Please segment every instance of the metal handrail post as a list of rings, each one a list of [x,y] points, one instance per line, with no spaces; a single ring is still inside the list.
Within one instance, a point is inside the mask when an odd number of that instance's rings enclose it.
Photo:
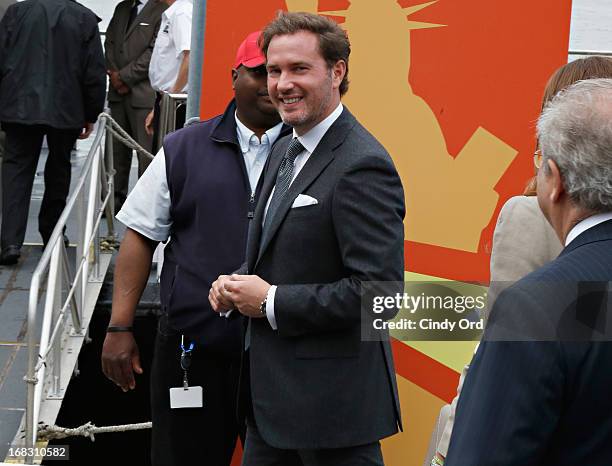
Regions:
[[[82,325],[80,317],[81,313],[79,311],[78,303],[74,294],[74,292],[70,298],[71,303],[71,307],[72,325],[73,325],[75,334],[81,334],[82,330]],[[69,265],[69,260],[65,249],[62,249],[63,274],[65,279],[67,283],[71,283]]]
[[[193,6],[191,48],[192,51],[190,55],[188,82],[188,93],[186,115],[186,122],[193,118],[199,117],[200,113],[200,100],[202,88],[202,74],[204,58],[207,4],[206,0],[198,0]]]
[[[25,445],[28,452],[32,452],[36,437],[34,417],[35,397],[35,393],[37,382],[35,369],[37,356],[34,329],[36,322],[36,311],[38,294],[40,287],[40,273],[35,272],[32,278],[30,290],[28,309],[28,329],[27,333],[28,349],[28,366],[26,382],[27,382],[27,397],[26,426],[26,432]],[[33,454],[28,454],[26,458],[27,463],[33,463]]]
[[[168,123],[169,103],[169,94],[163,92],[160,104],[159,127],[159,139],[163,139],[163,135],[164,136],[169,133]],[[161,141],[159,141],[160,145],[161,147]]]
[[[78,234],[78,241],[76,247],[75,270],[78,270],[84,251],[85,233],[85,200],[83,191],[79,191],[77,199],[77,204]],[[84,306],[84,295],[83,290],[84,288],[81,275],[75,273],[75,280],[80,282],[75,291],[76,298],[79,304],[79,316],[80,318],[80,313]]]
[[[63,241],[58,241],[54,257],[53,269],[56,276],[56,283],[54,288],[47,288],[47,294],[55,294],[53,305],[54,322],[57,325],[60,320],[63,320],[61,312],[62,308],[61,292],[62,288],[62,283],[61,264],[60,260],[61,256],[61,251],[64,247]],[[53,347],[53,388],[52,393],[56,397],[61,397],[61,375],[62,371],[61,358],[61,337],[55,340],[50,342]],[[50,266],[50,271],[52,270]]]
[[[102,172],[104,163],[102,148],[100,148],[100,154],[97,166],[98,168],[95,178],[94,177],[94,173],[92,173],[92,182],[95,181],[94,206],[94,210],[96,217],[100,211],[100,200],[101,192],[100,173]],[[94,275],[95,280],[100,280],[100,265],[99,261],[100,245],[100,232],[98,227],[95,231],[95,236],[93,244]]]
[[[82,279],[83,303],[82,310],[85,306],[86,292],[86,287],[89,280],[89,273],[90,269],[89,265],[92,254],[91,249],[93,245],[90,245],[88,241],[93,232],[93,220],[94,212],[98,213],[95,208],[96,202],[99,168],[99,162],[100,152],[96,151],[94,154],[94,160],[90,168],[88,175],[90,179],[85,217],[85,234],[83,239],[84,251],[84,255],[86,254],[88,259],[84,262],[82,273]]]
[[[114,225],[115,202],[114,191],[114,176],[115,172],[114,165],[114,153],[112,133],[106,127],[107,123],[105,120],[104,127],[106,132],[105,157],[106,167],[107,165],[106,174],[109,179],[105,180],[108,184],[108,190],[112,193],[106,206],[106,217],[108,232],[108,236],[115,236]]]

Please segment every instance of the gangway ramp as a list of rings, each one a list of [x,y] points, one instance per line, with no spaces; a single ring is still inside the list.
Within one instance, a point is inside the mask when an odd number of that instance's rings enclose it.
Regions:
[[[16,266],[0,268],[0,380],[0,458],[13,464],[18,463],[34,464],[41,461],[32,456],[4,458],[11,447],[36,447],[38,422],[53,425],[60,409],[66,389],[75,370],[80,349],[87,338],[88,326],[114,250],[117,246],[112,211],[113,193],[112,137],[117,137],[130,147],[136,144],[106,115],[102,113],[96,132],[73,157],[73,171],[71,193],[61,217],[44,252],[40,243],[27,243],[22,250],[22,258]],[[30,216],[36,215],[40,202],[40,186],[34,186]],[[30,218],[26,241],[31,240],[37,227],[36,219]],[[64,227],[72,242],[67,248],[63,240]],[[38,167],[41,173],[45,156]]]

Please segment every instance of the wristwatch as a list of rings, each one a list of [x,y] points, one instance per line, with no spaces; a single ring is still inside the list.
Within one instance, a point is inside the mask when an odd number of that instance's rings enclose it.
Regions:
[[[266,307],[267,301],[267,295],[262,302],[260,306],[260,312],[263,317],[267,317]]]

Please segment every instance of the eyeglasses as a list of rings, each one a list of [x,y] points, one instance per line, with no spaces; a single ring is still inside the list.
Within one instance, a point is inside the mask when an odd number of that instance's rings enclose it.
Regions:
[[[535,151],[533,155],[534,159],[534,164],[536,169],[538,169],[541,167],[542,163],[542,154],[540,149],[539,149]]]

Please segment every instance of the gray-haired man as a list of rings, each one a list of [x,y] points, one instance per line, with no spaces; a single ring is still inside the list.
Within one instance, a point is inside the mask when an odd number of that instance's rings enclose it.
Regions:
[[[557,259],[529,275],[505,291],[497,298],[482,342],[474,358],[459,399],[455,424],[445,465],[608,465],[612,456],[612,398],[608,392],[612,382],[612,347],[609,330],[606,326],[609,308],[608,290],[612,275],[612,79],[595,79],[579,82],[554,98],[545,109],[538,122],[538,134],[542,156],[537,179],[538,202],[544,214],[565,247]]]

